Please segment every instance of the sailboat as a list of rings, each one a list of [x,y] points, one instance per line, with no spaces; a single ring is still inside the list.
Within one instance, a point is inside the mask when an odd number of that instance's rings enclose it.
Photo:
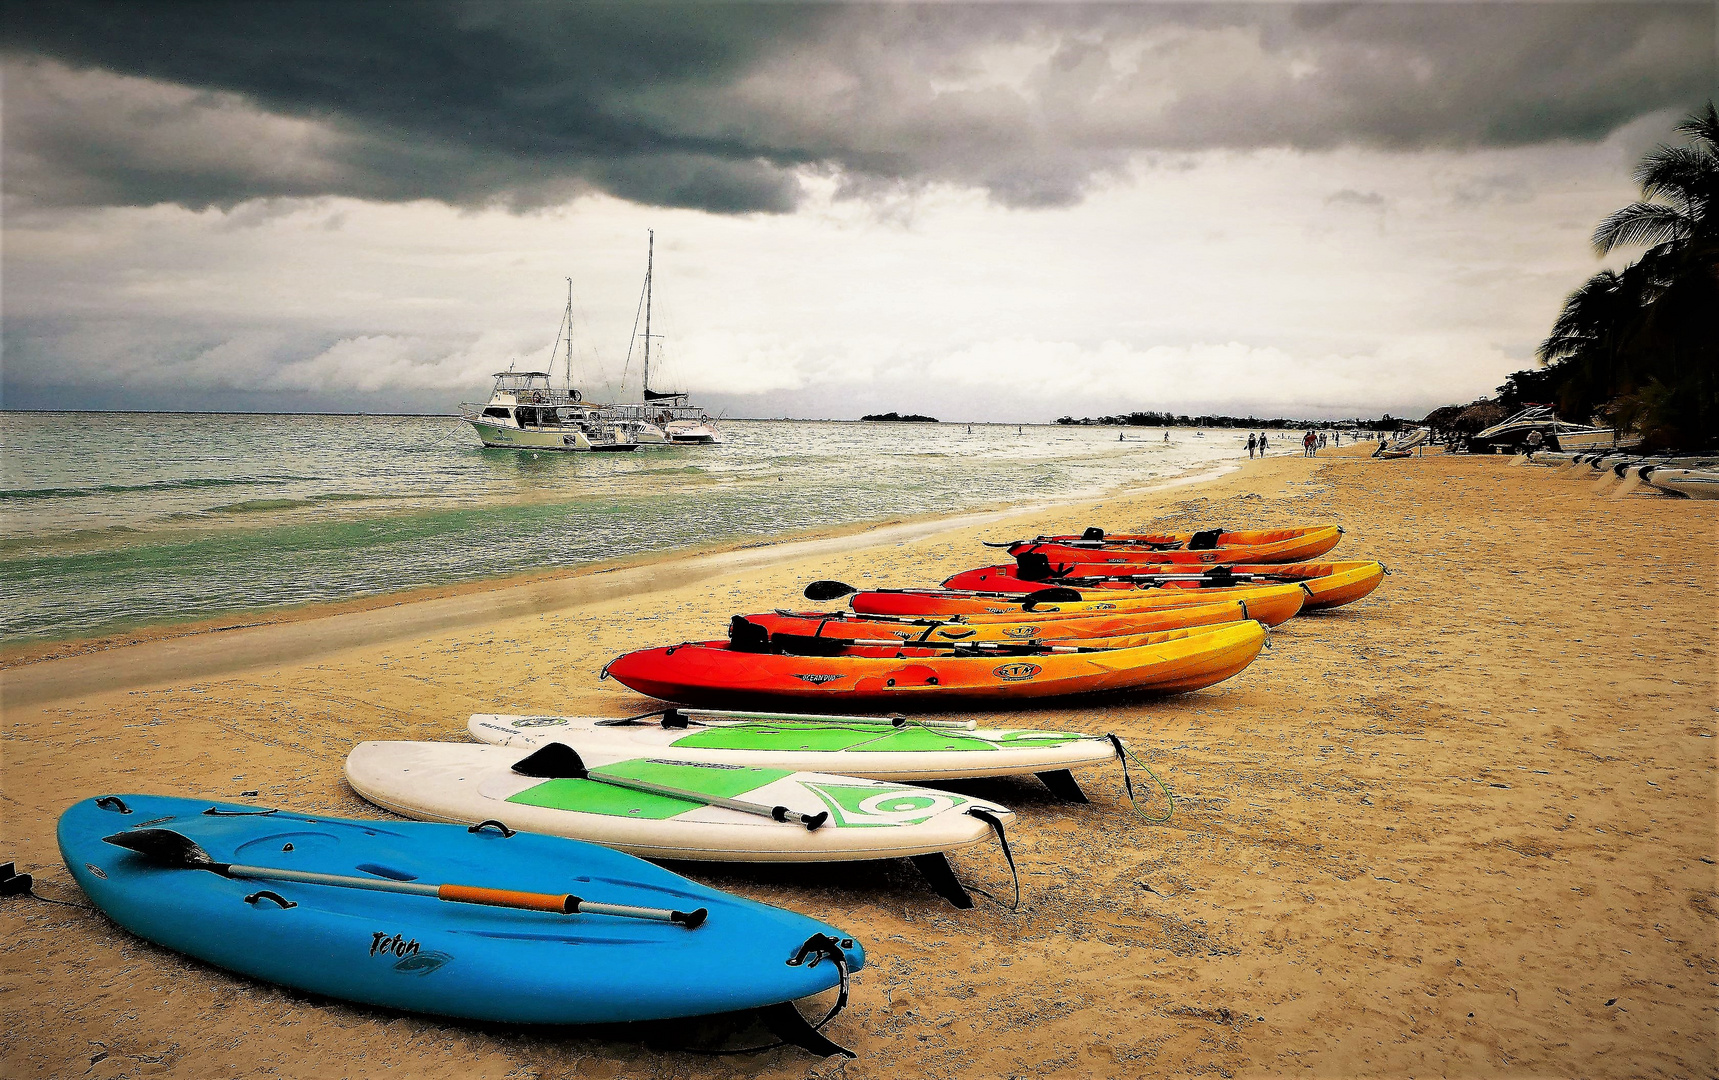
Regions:
[[[566,379],[564,387],[552,386],[549,371],[505,371],[496,373],[491,396],[487,404],[461,403],[461,417],[472,425],[485,447],[565,451],[632,451],[639,445],[628,434],[626,424],[619,424],[600,406],[585,403],[579,390],[573,388],[572,369],[573,306],[572,281],[568,278],[568,301],[548,367],[553,367],[563,339],[566,343]]]
[[[675,445],[717,444],[725,441],[717,428],[717,420],[700,407],[689,403],[687,391],[654,390],[651,385],[652,341],[663,336],[651,332],[654,273],[654,229],[648,232],[647,268],[644,280],[642,310],[645,332],[638,334],[635,320],[635,339],[643,339],[643,361],[642,402],[620,403],[604,407],[616,422],[625,426],[638,425],[638,439],[643,442],[650,442],[650,429],[661,430],[663,441]]]

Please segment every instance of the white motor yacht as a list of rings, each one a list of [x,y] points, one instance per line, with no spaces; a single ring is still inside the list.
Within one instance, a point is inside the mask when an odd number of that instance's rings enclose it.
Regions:
[[[472,425],[486,447],[567,451],[632,451],[639,446],[598,407],[584,404],[577,389],[551,387],[547,372],[498,372],[490,400],[484,405],[465,403],[460,406],[462,418]]]
[[[581,393],[572,386],[572,336],[573,324],[572,283],[569,277],[567,303],[558,336],[551,352],[551,364],[566,341],[566,386],[552,387],[548,371],[506,371],[496,373],[490,400],[485,404],[461,403],[461,417],[473,426],[485,447],[566,451],[631,451],[638,447],[639,426],[619,423],[605,412],[605,407],[584,402]]]

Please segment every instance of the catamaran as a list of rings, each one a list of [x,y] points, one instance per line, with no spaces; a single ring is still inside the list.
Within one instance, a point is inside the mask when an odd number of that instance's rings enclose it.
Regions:
[[[471,424],[486,447],[566,451],[629,451],[637,449],[642,431],[649,427],[609,415],[605,406],[586,403],[572,383],[572,281],[568,278],[568,300],[557,340],[551,351],[551,364],[566,340],[566,386],[553,387],[549,371],[498,371],[490,399],[486,404],[461,403],[461,417]]]
[[[648,233],[647,271],[644,280],[642,309],[645,332],[638,335],[635,321],[635,339],[643,339],[643,364],[642,401],[604,405],[605,414],[615,423],[640,432],[636,437],[641,442],[664,442],[676,445],[716,444],[723,441],[716,419],[700,407],[688,402],[688,392],[656,390],[651,387],[652,340],[663,336],[651,332],[654,262],[654,230]],[[653,438],[650,431],[660,431],[661,439]]]

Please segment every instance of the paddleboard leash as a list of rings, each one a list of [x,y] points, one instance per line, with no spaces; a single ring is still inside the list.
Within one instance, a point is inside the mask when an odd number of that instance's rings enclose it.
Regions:
[[[1169,821],[1174,813],[1174,800],[1163,780],[1145,764],[1129,751],[1119,736],[1114,733],[1107,733],[1103,738],[1111,742],[1123,767],[1125,788],[1132,808],[1140,814],[1140,808],[1135,796],[1129,771],[1130,760],[1139,769],[1152,778],[1165,798],[1168,808],[1162,817],[1150,817],[1142,813],[1141,816],[1147,821],[1154,824],[1162,824]]]

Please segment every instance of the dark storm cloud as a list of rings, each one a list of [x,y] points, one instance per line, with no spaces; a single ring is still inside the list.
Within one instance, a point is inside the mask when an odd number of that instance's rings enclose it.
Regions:
[[[851,195],[944,182],[981,188],[1009,206],[1067,205],[1142,150],[1478,147],[1596,139],[1649,112],[1690,108],[1713,91],[1715,13],[1712,4],[1633,4],[1046,6],[695,4],[67,3],[11,6],[3,31],[8,63],[5,135],[9,193],[45,204],[228,206],[254,197],[324,195],[533,208],[597,189],[636,202],[732,212],[791,210],[799,196],[801,169],[834,175]]]

